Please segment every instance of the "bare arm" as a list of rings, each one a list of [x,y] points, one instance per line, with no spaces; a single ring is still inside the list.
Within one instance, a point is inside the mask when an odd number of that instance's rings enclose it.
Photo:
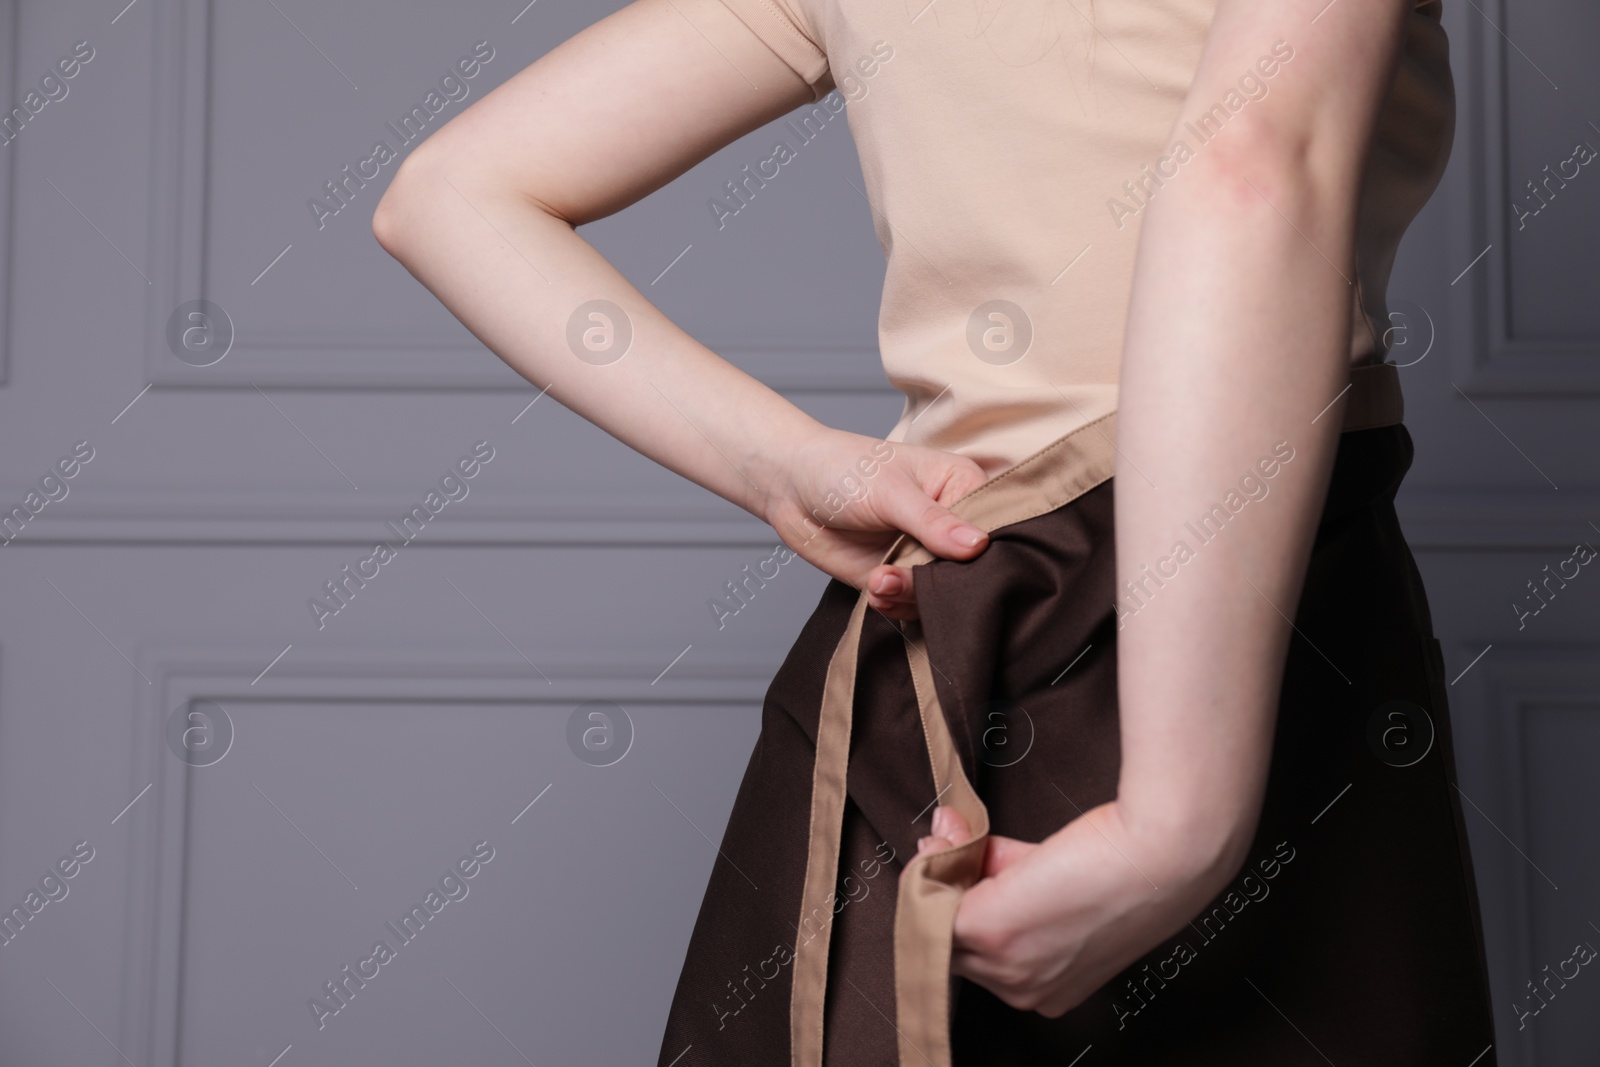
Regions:
[[[665,318],[574,229],[639,200],[723,145],[810,98],[808,87],[770,54],[736,49],[745,71],[720,58],[713,45],[728,47],[742,27],[716,3],[658,0],[630,5],[561,43],[438,131],[406,159],[375,212],[373,228],[380,242],[505,362],[554,398],[634,448],[750,511],[761,511],[761,486],[772,483],[777,442],[785,432],[809,430],[806,418],[783,398],[708,351]],[[628,321],[590,320],[594,327],[634,333],[628,354],[613,364],[602,350],[585,362],[568,347],[568,318],[580,305],[598,298],[622,306]]]
[[[638,0],[564,41],[440,129],[406,159],[377,208],[372,227],[381,244],[508,365],[568,407],[635,449],[771,523],[785,542],[825,572],[860,586],[876,558],[900,530],[909,530],[933,551],[966,559],[985,545],[957,540],[962,524],[942,506],[982,480],[981,469],[967,458],[902,444],[885,450],[884,442],[823,427],[775,391],[716,355],[668,319],[574,229],[645,197],[716,150],[812,98],[811,89],[718,0]],[[883,469],[866,496],[839,509],[827,499],[847,477],[859,485],[862,461]],[[593,300],[609,301],[623,313],[579,313]],[[633,335],[624,356],[606,347],[627,330]],[[572,343],[573,321],[591,345]]]
[[[1366,147],[1395,66],[1408,0],[1220,0],[1182,118],[1193,119],[1213,105],[1280,40],[1294,51],[1266,97],[1248,104],[1151,199],[1140,236],[1121,377],[1115,517],[1119,594],[1184,540],[1195,554],[1119,631],[1118,665],[1122,758],[1118,796],[1036,847],[1002,840],[992,852],[988,879],[968,893],[957,919],[957,968],[1019,1006],[1059,1015],[1176,929],[1224,886],[1243,862],[1260,814],[1287,643],[1337,444],[1343,402],[1316,417],[1346,384],[1357,202]],[[1294,450],[1264,503],[1250,505],[1215,539],[1201,546],[1183,524],[1206,513],[1280,441]]]
[[[1131,833],[1191,842],[1224,880],[1243,862],[1262,797],[1287,643],[1337,444],[1343,401],[1318,417],[1347,383],[1357,200],[1368,141],[1395,65],[1408,0],[1340,0],[1313,22],[1329,0],[1220,0],[1185,117],[1211,106],[1279,40],[1294,54],[1268,96],[1244,108],[1152,202],[1141,234],[1123,365],[1118,444],[1155,481],[1155,487],[1118,459],[1116,519],[1119,588],[1184,540],[1198,555],[1125,626],[1118,641],[1123,758],[1118,805]],[[1182,524],[1204,514],[1281,442],[1294,452],[1274,481],[1270,504],[1253,508],[1202,548]]]

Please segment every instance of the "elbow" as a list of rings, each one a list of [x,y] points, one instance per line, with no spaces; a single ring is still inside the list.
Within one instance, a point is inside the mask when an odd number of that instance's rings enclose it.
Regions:
[[[397,256],[402,227],[394,183],[393,181],[378,202],[374,211],[371,224],[373,235],[381,247],[392,256]]]
[[[417,174],[416,154],[404,160],[377,204],[372,217],[372,231],[379,244],[389,255],[403,262],[407,238],[415,232],[418,219],[430,197],[422,188],[427,182]]]
[[[375,208],[371,223],[373,235],[381,247],[392,257],[398,258],[403,226],[392,182],[390,187],[385,193]]]
[[[1293,168],[1306,166],[1313,155],[1313,146],[1321,141],[1311,123],[1289,120],[1283,116],[1247,110],[1232,119],[1214,138],[1220,157],[1237,166]]]
[[[449,131],[439,131],[418,146],[403,159],[376,206],[372,221],[372,231],[380,246],[392,256],[403,263],[407,262],[408,249],[414,248],[420,236],[429,230],[436,215],[447,209],[447,197],[453,195],[443,162],[450,159],[449,173],[459,182],[475,177],[474,168],[464,165],[469,156],[442,136]]]
[[[1207,160],[1203,166],[1224,198],[1241,206],[1270,207],[1294,219],[1309,209],[1355,200],[1362,160],[1361,147],[1307,123],[1290,123],[1271,117],[1245,112],[1236,116],[1197,152]]]
[[[501,171],[472,160],[470,154],[435,148],[437,138],[425,143],[403,161],[375,207],[371,224],[374,237],[387,253],[409,267],[425,243],[442,240],[449,229],[444,220],[456,218],[463,209],[480,216],[487,210],[491,215],[502,206],[535,208],[570,225],[566,217],[560,215]],[[441,164],[448,158],[448,169]]]
[[[1260,804],[1231,794],[1209,798],[1192,797],[1179,804],[1162,803],[1156,807],[1132,803],[1127,796],[1118,796],[1118,814],[1127,833],[1131,849],[1142,856],[1140,866],[1153,874],[1157,881],[1186,887],[1207,896],[1227,883],[1245,865],[1259,822]]]

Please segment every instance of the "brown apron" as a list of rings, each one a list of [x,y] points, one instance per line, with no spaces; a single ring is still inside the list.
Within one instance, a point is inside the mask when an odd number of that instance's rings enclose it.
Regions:
[[[963,891],[979,878],[990,825],[988,811],[961,768],[934,685],[926,648],[917,621],[902,626],[937,795],[965,818],[974,835],[967,844],[911,858],[900,881],[894,929],[894,966],[900,1066],[950,1067],[949,980],[953,919]],[[1113,476],[1115,423],[1114,413],[1065,436],[955,501],[949,510],[987,532],[1055,510]],[[822,706],[813,779],[810,843],[801,916],[821,906],[836,884],[858,646],[868,599],[863,592],[830,662]],[[797,944],[791,999],[791,1064],[795,1067],[822,1067],[823,1017],[829,938],[816,937]],[[1355,370],[1344,410],[1345,431],[1399,423],[1404,413],[1395,366],[1381,363]],[[881,562],[910,567],[936,558],[907,534],[902,534]]]
[[[1136,1022],[1145,1009],[1173,1014],[1204,998],[1197,978],[1179,996],[1146,964],[1142,988],[1126,973],[1059,1021],[1007,1008],[984,989],[953,980],[949,973],[953,920],[962,892],[978,878],[991,814],[972,778],[978,767],[971,726],[999,669],[987,662],[964,662],[952,681],[959,643],[943,588],[953,585],[927,550],[904,534],[886,552],[882,561],[914,568],[919,602],[936,610],[899,627],[902,664],[892,664],[881,625],[872,642],[862,642],[869,615],[865,595],[835,581],[774,684],[768,703],[817,699],[815,718],[788,708],[815,751],[809,767],[795,768],[794,723],[767,720],[724,838],[723,855],[741,874],[716,869],[695,930],[659,1060],[662,1065],[786,1063],[791,1067],[953,1065],[1028,1063],[1041,1054],[1076,1056],[1117,1039],[1154,1046],[1157,1027]],[[960,498],[950,510],[985,531],[1027,532],[1025,523],[1077,501],[1083,529],[1062,528],[1092,559],[1103,587],[1111,564],[1109,480],[1114,471],[1114,414],[1065,436]],[[1447,1021],[1456,1040],[1471,1043],[1490,1031],[1476,899],[1457,804],[1439,780],[1426,787],[1439,849],[1419,859],[1418,887],[1425,877],[1458,897],[1435,931],[1386,935],[1414,941],[1414,953],[1449,962],[1465,984],[1424,995],[1452,998],[1459,1006]],[[1102,656],[1078,669],[1095,711],[1077,723],[1069,745],[1041,743],[1039,762],[1060,764],[1050,785],[1080,811],[1113,796],[1116,766],[1114,669],[1114,634],[1101,634]],[[1354,431],[1391,427],[1402,436],[1402,404],[1396,367],[1382,364],[1354,369],[1343,403],[1343,444]],[[910,821],[926,818],[935,800],[958,809],[976,834],[967,845],[917,856]],[[841,893],[841,848],[860,858],[874,834],[894,857],[909,855],[894,895],[891,944],[885,941],[884,881],[870,888],[877,864],[862,858],[842,876],[862,893]],[[1426,637],[1427,678],[1406,683],[1432,713],[1440,735],[1435,762],[1452,778],[1437,643]],[[1016,787],[991,774],[1011,823],[994,831],[1037,841],[1077,812],[1022,816]],[[797,892],[786,936],[769,957],[729,924],[770,922],[776,893]],[[1207,955],[1218,962],[1244,953],[1269,925],[1258,919],[1253,934],[1231,934]],[[914,729],[927,764],[914,774],[881,758],[892,751],[902,755]],[[1399,474],[1379,471],[1394,484],[1330,488],[1330,512],[1338,495],[1391,497]],[[1137,1063],[1205,1062],[1206,1037],[1191,1032],[1184,1060],[1128,1059]],[[1417,583],[1412,611],[1397,631],[1431,630]],[[816,663],[824,639],[832,644],[820,685],[799,678],[799,667]],[[774,999],[789,968],[786,1036],[779,1034]],[[1217,1042],[1218,1063],[1245,1050],[1282,1057],[1276,1046],[1255,1047],[1242,1040],[1227,1051]],[[916,714],[889,712],[890,694],[904,692],[907,673]],[[709,999],[707,986],[716,986],[715,1031],[693,1002]],[[1029,614],[990,604],[992,628]],[[1409,1037],[1396,1022],[1387,1039],[1401,1057]],[[1042,771],[1030,768],[1030,806],[1036,808]],[[1298,685],[1299,662],[1292,656],[1284,688]],[[909,794],[928,805],[905,821]],[[939,628],[932,661],[924,625]],[[1420,1002],[1414,1008],[1442,1019],[1449,1013]],[[1283,731],[1277,748],[1298,743],[1292,728]],[[803,842],[803,876],[789,852]],[[962,707],[947,711],[940,686]],[[854,602],[839,632],[844,596]],[[951,998],[955,988],[964,988],[960,1013]],[[872,715],[853,716],[856,703],[872,707]],[[892,975],[882,975],[884,957],[892,961]],[[1412,1061],[1366,1058],[1366,1064]],[[830,961],[830,945],[846,955]],[[747,1010],[761,1022],[740,1022]]]

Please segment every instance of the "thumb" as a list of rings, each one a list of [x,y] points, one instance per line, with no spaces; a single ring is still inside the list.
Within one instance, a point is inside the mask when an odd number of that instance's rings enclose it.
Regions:
[[[877,500],[882,518],[895,528],[904,531],[936,555],[945,558],[965,559],[977,554],[986,543],[988,533],[969,523],[938,503],[915,481],[907,479],[885,484]]]
[[[1039,847],[1039,844],[991,834],[988,839],[982,874],[983,878],[993,877],[1026,857]]]

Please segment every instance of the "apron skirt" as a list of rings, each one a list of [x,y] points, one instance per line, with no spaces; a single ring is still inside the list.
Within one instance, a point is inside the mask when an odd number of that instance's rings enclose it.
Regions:
[[[1419,575],[1392,506],[1414,452],[1398,411],[1398,382],[1387,367],[1359,369],[1290,640],[1265,800],[1245,866],[1194,920],[1060,1018],[1013,1009],[978,985],[948,975],[949,922],[979,849],[920,858],[906,885],[898,884],[938,801],[960,808],[974,829],[1037,842],[1115,794],[1119,765],[1116,669],[1117,626],[1109,424],[1078,432],[1082,453],[1031,457],[1036,469],[1078,471],[1031,508],[951,509],[985,518],[991,544],[972,561],[934,559],[906,536],[886,558],[911,563],[920,621],[901,625],[868,610],[856,588],[832,579],[766,693],[761,730],[730,814],[671,1005],[657,1066],[1004,1067],[1127,1065],[1151,1067],[1495,1065],[1481,921],[1453,762],[1444,668]],[[967,496],[1026,496],[1008,471]]]

